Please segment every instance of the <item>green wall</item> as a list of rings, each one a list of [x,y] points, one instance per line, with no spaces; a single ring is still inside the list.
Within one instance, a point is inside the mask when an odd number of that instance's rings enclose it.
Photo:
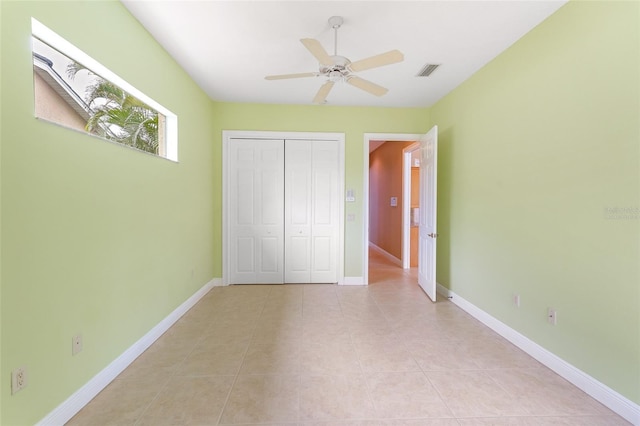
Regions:
[[[356,203],[345,203],[345,214],[355,214],[356,221],[345,223],[345,277],[363,277],[363,196],[362,192],[364,171],[363,166],[364,153],[363,149],[364,133],[425,133],[430,129],[429,111],[425,108],[391,108],[279,105],[226,103],[215,103],[215,124],[217,131],[215,142],[216,187],[222,188],[222,146],[222,130],[242,130],[332,132],[345,133],[345,189],[354,188],[356,197]],[[219,196],[216,200],[216,250],[216,276],[222,276],[221,236],[222,228],[221,200]]]
[[[1,282],[2,286],[0,391],[3,425],[28,425],[40,420],[219,273],[214,268],[214,195],[220,189],[213,186],[213,103],[148,34],[118,1],[88,2],[1,2],[2,101],[1,156]],[[31,15],[179,116],[179,164],[34,119],[33,110],[32,58],[30,49]],[[19,366],[28,367],[29,387],[12,396],[10,392],[10,371]],[[83,333],[84,351],[71,357],[71,336]]]
[[[636,403],[640,403],[640,275],[639,271],[640,201],[640,63],[639,2],[570,2],[432,108],[432,121],[439,126],[439,216],[438,282]],[[555,327],[546,322],[547,306],[558,310],[558,323]],[[510,302],[513,294],[521,295],[521,308],[517,308]],[[616,209],[628,209],[631,213],[616,213]]]
[[[626,219],[611,209],[640,207],[639,3],[591,2],[569,3],[432,108],[372,108],[212,103],[118,2],[0,2],[0,7],[1,36],[0,221],[0,425],[35,424],[107,365],[210,279],[221,276],[222,130],[310,131],[346,133],[346,188],[355,188],[357,202],[345,204],[357,221],[345,223],[345,276],[363,276],[363,133],[424,133],[435,123],[440,127],[438,282],[633,401],[640,404],[640,272],[638,268],[640,227],[638,218]],[[180,163],[173,163],[33,119],[29,17],[33,16],[179,116]],[[30,386],[11,397],[9,372],[21,365],[29,367]],[[84,351],[73,358],[70,353],[71,335],[84,334]],[[548,305],[559,310],[558,326],[547,325],[545,316]],[[510,303],[514,292],[523,298],[519,310]]]

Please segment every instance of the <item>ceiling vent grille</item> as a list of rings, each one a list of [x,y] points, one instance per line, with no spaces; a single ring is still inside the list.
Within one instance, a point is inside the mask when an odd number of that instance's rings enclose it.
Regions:
[[[426,64],[419,72],[416,76],[423,77],[427,77],[431,75],[440,65],[441,64]]]

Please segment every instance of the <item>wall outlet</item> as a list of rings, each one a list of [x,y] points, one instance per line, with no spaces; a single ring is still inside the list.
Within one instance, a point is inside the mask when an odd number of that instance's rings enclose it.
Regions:
[[[557,323],[557,313],[555,309],[553,308],[548,308],[547,317],[548,322],[553,325],[556,325]]]
[[[12,384],[11,391],[12,395],[16,393],[26,387],[28,382],[27,379],[27,371],[26,367],[19,367],[12,371]]]
[[[79,334],[72,337],[72,355],[74,356],[83,350],[83,345],[82,336],[83,335]]]
[[[520,295],[518,294],[514,294],[512,299],[513,303],[516,307],[520,307]]]

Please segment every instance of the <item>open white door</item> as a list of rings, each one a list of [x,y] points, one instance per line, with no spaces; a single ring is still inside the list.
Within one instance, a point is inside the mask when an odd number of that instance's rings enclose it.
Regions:
[[[420,170],[420,210],[419,233],[419,252],[418,283],[432,300],[436,302],[436,266],[437,216],[437,126],[435,126],[426,134],[420,138],[421,161]]]

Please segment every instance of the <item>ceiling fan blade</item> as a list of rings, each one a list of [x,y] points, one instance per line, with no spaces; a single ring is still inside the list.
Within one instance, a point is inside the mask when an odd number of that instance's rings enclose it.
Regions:
[[[309,38],[300,39],[303,44],[309,51],[319,62],[320,64],[329,66],[333,65],[333,61],[331,57],[322,46],[319,41]]]
[[[355,76],[351,76],[345,81],[349,84],[360,89],[370,93],[376,96],[382,96],[388,92],[388,89],[371,82]]]
[[[298,73],[296,74],[272,75],[268,76],[265,77],[266,80],[270,80],[289,79],[296,78],[313,77],[318,76],[318,73]]]
[[[388,52],[353,62],[349,65],[349,69],[354,72],[356,72],[400,62],[404,61],[404,56],[399,50],[393,50]]]
[[[327,81],[324,85],[321,86],[317,93],[312,102],[316,104],[320,104],[324,103],[325,100],[335,83],[331,81]]]

